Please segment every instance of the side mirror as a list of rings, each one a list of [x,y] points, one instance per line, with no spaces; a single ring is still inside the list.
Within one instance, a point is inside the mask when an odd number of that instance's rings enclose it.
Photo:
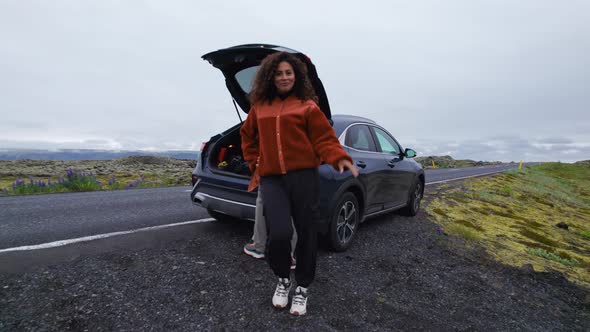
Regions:
[[[405,157],[409,158],[413,158],[416,157],[417,154],[416,153],[413,149],[406,148],[404,152]]]

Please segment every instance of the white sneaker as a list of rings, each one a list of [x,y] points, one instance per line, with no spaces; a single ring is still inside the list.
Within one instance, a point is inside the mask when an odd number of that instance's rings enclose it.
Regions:
[[[288,303],[288,298],[291,287],[291,281],[287,278],[279,278],[279,281],[272,299],[273,306],[277,308],[281,309],[286,307]]]
[[[292,300],[292,304],[290,309],[290,313],[297,316],[304,315],[306,314],[306,304],[308,295],[308,291],[307,288],[304,288],[300,286],[298,286],[295,291],[295,293]]]

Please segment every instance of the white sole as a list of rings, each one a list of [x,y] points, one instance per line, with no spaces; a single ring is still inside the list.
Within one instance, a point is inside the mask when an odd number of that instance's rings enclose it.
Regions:
[[[243,252],[249,256],[254,258],[257,259],[264,259],[265,256],[263,255],[258,255],[248,251],[247,251],[244,247]]]
[[[306,311],[305,311],[301,313],[300,313],[297,311],[290,311],[291,314],[295,316],[301,316],[306,314]]]

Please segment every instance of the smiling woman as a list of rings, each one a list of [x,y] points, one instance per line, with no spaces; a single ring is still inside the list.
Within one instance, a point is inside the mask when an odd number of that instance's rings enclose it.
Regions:
[[[287,95],[292,89],[294,85],[295,77],[294,71],[292,66],[287,62],[280,62],[276,70],[274,81],[277,91],[279,95]]]
[[[289,311],[295,315],[305,315],[309,286],[315,278],[317,247],[317,233],[316,228],[319,218],[319,173],[320,159],[342,172],[348,168],[356,178],[358,172],[352,164],[352,159],[341,146],[331,125],[316,103],[317,98],[307,74],[306,66],[291,53],[279,52],[266,57],[262,62],[255,79],[251,96],[252,107],[240,131],[244,157],[253,173],[252,184],[260,183],[259,191],[263,198],[263,206],[268,234],[266,250],[266,257],[273,272],[279,279],[272,301],[274,307],[283,308],[287,306],[291,282],[290,278],[292,225],[291,216],[298,236],[295,252],[297,260],[296,272],[297,288]]]

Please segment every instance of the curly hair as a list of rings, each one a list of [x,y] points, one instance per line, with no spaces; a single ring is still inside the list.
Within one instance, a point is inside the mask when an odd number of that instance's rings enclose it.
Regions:
[[[318,100],[307,73],[307,66],[294,55],[286,52],[279,52],[267,56],[262,62],[255,76],[249,98],[252,105],[261,102],[267,102],[270,104],[274,98],[279,96],[274,81],[276,72],[279,64],[284,61],[290,64],[293,68],[295,76],[295,80],[292,92],[297,98],[303,101],[314,100],[317,104]]]

